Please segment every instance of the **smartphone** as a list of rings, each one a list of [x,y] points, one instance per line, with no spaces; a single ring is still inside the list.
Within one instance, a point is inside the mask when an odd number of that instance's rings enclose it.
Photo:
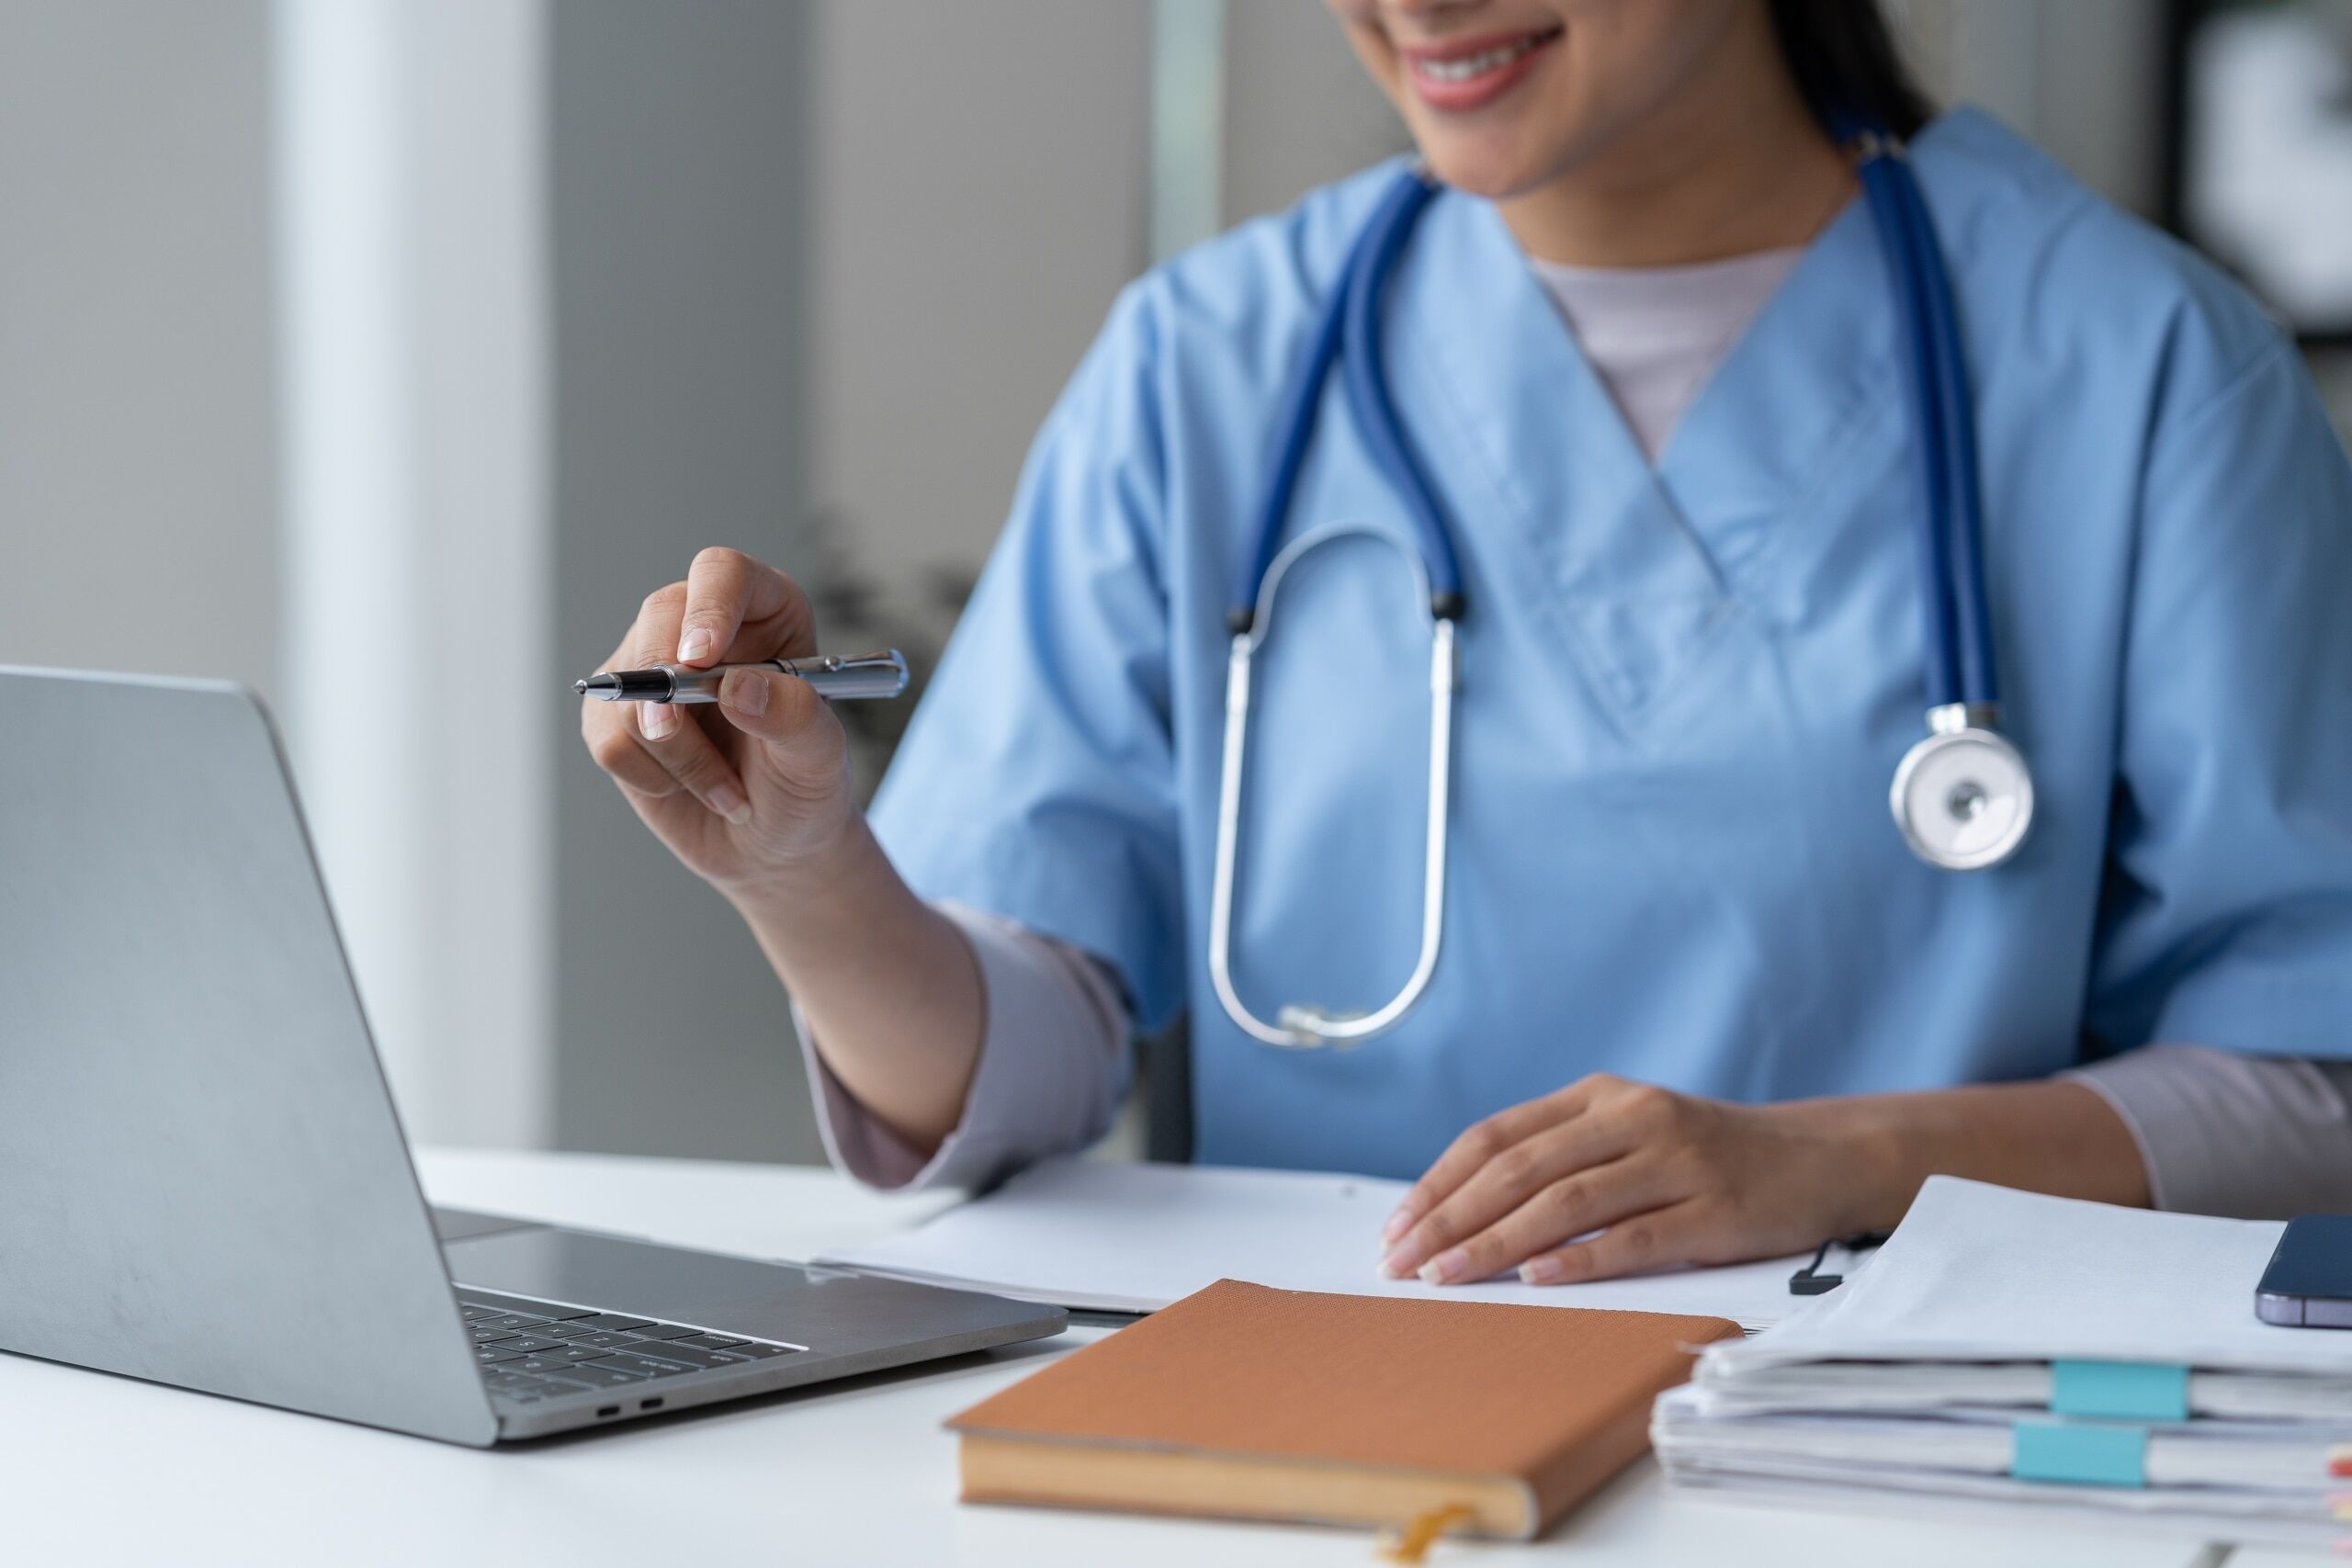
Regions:
[[[2256,1290],[2256,1313],[2263,1322],[2288,1326],[2352,1328],[2352,1215],[2309,1215],[2290,1220]]]

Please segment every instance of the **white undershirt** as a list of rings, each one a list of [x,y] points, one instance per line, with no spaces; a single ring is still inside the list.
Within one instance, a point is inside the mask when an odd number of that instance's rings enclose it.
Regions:
[[[1531,265],[1647,457],[1655,461],[1685,412],[1756,315],[1800,262],[1805,247],[1791,246],[1714,262],[1666,267],[1599,268],[1531,260]]]

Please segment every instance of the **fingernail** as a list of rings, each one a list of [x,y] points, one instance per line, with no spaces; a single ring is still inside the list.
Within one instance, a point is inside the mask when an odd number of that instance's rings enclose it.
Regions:
[[[758,716],[764,712],[769,698],[769,684],[758,671],[748,670],[730,671],[722,680],[719,695],[722,703],[750,716]]]
[[[1392,1244],[1408,1229],[1415,1217],[1408,1208],[1400,1206],[1389,1216],[1381,1228],[1380,1235],[1383,1244]]]
[[[648,739],[660,739],[668,734],[672,726],[673,715],[671,705],[664,703],[646,703],[641,705],[639,715],[641,730]]]
[[[1558,1258],[1544,1254],[1521,1264],[1519,1273],[1523,1282],[1532,1285],[1545,1285],[1559,1282],[1565,1276],[1565,1269]]]
[[[748,821],[752,814],[748,801],[741,791],[731,784],[722,784],[712,790],[707,798],[708,807],[731,823],[741,825]]]
[[[693,662],[707,657],[713,650],[714,636],[706,628],[693,628],[685,633],[679,645],[677,657],[681,662]]]
[[[1410,1261],[1398,1253],[1392,1252],[1384,1257],[1379,1265],[1379,1271],[1383,1277],[1392,1280],[1401,1280],[1411,1276],[1412,1270]]]
[[[1461,1249],[1455,1248],[1440,1255],[1419,1269],[1419,1276],[1427,1284],[1442,1285],[1453,1281],[1466,1267],[1468,1258]]]

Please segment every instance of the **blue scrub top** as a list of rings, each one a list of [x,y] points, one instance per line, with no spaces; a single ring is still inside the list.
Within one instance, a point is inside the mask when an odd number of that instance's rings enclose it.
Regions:
[[[1997,871],[1952,874],[1913,859],[1888,814],[1889,779],[1925,723],[1920,602],[1895,312],[1866,208],[1855,201],[1826,229],[1692,405],[1653,469],[1490,204],[1449,191],[1432,202],[1398,267],[1388,303],[1389,384],[1457,538],[1465,590],[1444,952],[1424,1003],[1393,1032],[1349,1052],[1271,1050],[1234,1028],[1210,991],[1205,953],[1232,576],[1266,478],[1279,397],[1348,246],[1391,171],[1374,170],[1185,254],[1129,288],[1036,441],[1003,534],[875,808],[879,836],[918,891],[1001,912],[1114,964],[1146,1032],[1190,1009],[1198,1158],[1414,1176],[1473,1120],[1599,1070],[1744,1101],[2029,1077],[2156,1040],[2314,1057],[2352,1055],[2352,474],[2292,345],[2214,267],[2098,198],[1991,118],[1962,110],[1927,129],[1913,152],[1957,290],[1982,442],[1986,551],[2008,730],[2035,767],[2039,819],[2020,855]],[[1292,574],[1259,662],[1236,919],[1236,982],[1261,1017],[1292,1000],[1367,1009],[1396,991],[1417,951],[1428,702],[1426,616],[1395,553],[1369,541],[1325,547]],[[1334,378],[1288,529],[1345,518],[1410,531],[1359,440]]]

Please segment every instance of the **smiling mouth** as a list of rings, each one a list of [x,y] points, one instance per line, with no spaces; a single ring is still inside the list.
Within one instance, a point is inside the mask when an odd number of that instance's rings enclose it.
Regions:
[[[1442,59],[1426,55],[1410,57],[1415,70],[1432,80],[1449,84],[1465,83],[1510,64],[1559,36],[1562,29],[1555,28],[1547,32],[1530,34],[1498,46],[1487,48],[1472,54]]]
[[[1476,108],[1500,96],[1533,68],[1529,58],[1560,39],[1566,29],[1556,26],[1515,36],[1466,40],[1459,43],[1401,48],[1399,51],[1421,96],[1434,107],[1444,108]]]

